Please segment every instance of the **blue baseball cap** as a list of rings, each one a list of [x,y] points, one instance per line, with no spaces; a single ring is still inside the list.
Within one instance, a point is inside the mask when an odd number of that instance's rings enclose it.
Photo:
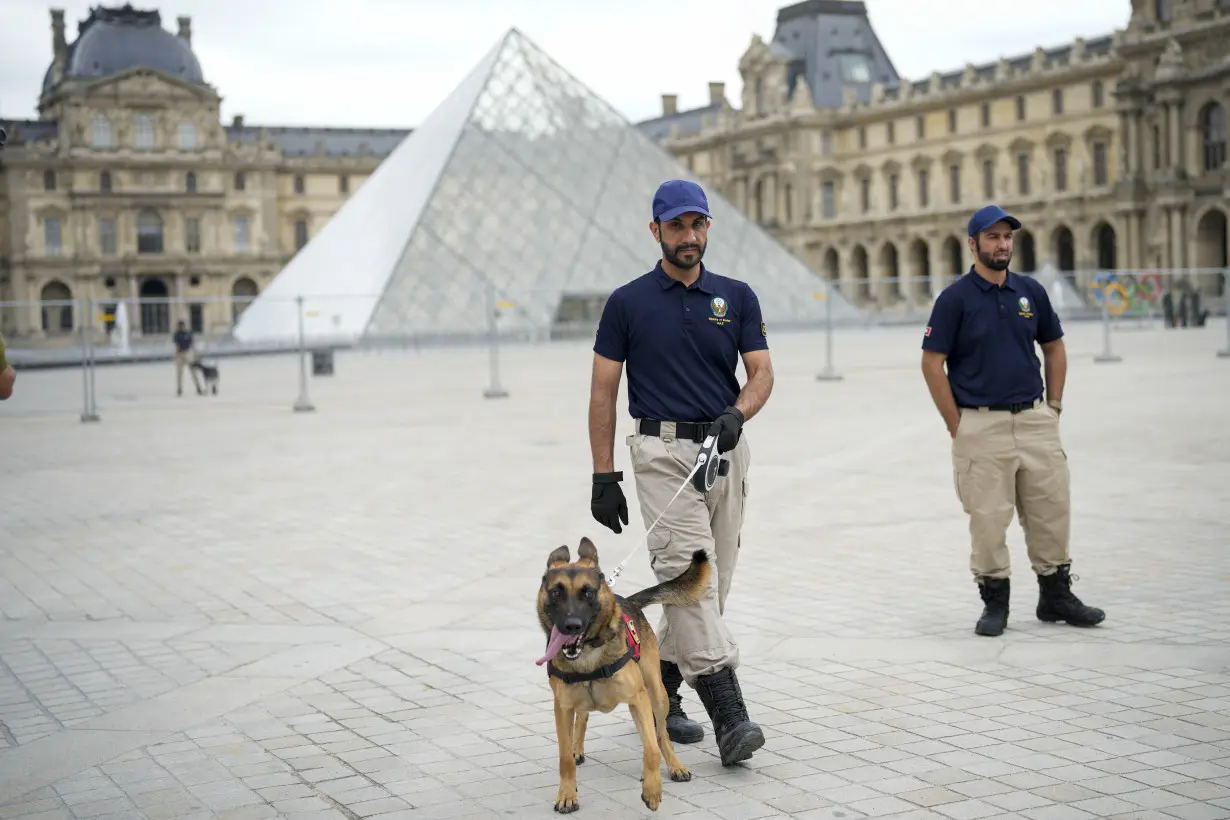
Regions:
[[[968,222],[968,235],[972,237],[1000,221],[1005,221],[1015,230],[1020,229],[1022,222],[1006,213],[1000,206],[992,204],[985,206],[974,213]]]
[[[661,184],[655,193],[652,204],[653,220],[670,220],[683,213],[690,212],[697,212],[711,218],[708,208],[707,198],[702,188],[694,182],[676,179],[667,181]]]

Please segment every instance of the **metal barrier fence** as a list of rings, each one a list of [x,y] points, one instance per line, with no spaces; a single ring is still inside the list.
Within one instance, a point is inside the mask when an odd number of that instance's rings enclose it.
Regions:
[[[499,374],[501,345],[592,337],[608,295],[529,288],[512,292],[489,285],[478,289],[442,286],[431,292],[418,287],[403,293],[292,296],[43,300],[35,302],[0,302],[0,329],[6,335],[9,361],[20,370],[47,367],[81,367],[82,376],[81,422],[98,422],[101,416],[97,401],[97,368],[113,364],[175,360],[173,335],[180,320],[192,334],[201,373],[208,373],[208,360],[257,355],[289,355],[297,359],[298,395],[291,407],[298,413],[315,410],[310,394],[309,362],[314,376],[331,372],[333,351],[485,345],[488,350],[488,383],[482,394],[491,399],[510,396]],[[1045,287],[1051,302],[1064,321],[1093,320],[1102,324],[1103,348],[1095,362],[1123,361],[1114,350],[1112,332],[1147,326],[1174,329],[1205,326],[1211,316],[1226,316],[1226,344],[1216,355],[1230,358],[1230,268],[1197,270],[1103,271],[1061,272],[1051,269],[1029,274]],[[819,381],[841,381],[834,362],[834,328],[862,328],[927,322],[938,291],[954,280],[877,277],[816,283],[811,291],[784,293],[756,289],[770,327],[824,332],[824,366],[814,377]],[[729,308],[719,298],[712,301],[707,318],[721,325]]]

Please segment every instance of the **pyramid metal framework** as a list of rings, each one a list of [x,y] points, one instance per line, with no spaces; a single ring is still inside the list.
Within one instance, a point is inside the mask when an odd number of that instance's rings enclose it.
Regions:
[[[567,319],[568,307],[584,306],[574,318],[592,329],[603,301],[613,289],[651,269],[661,253],[648,229],[652,193],[663,180],[694,177],[678,162],[513,28],[497,43],[420,127],[404,140],[244,312],[233,333],[241,342],[295,339],[300,318],[295,298],[304,297],[304,334],[311,339],[350,340],[382,337],[467,337],[487,332],[492,300],[501,305],[500,332],[548,333]],[[837,320],[861,319],[861,312],[716,191],[708,190],[713,221],[704,262],[716,272],[748,282],[755,289],[769,327],[816,325],[823,320],[825,293]]]

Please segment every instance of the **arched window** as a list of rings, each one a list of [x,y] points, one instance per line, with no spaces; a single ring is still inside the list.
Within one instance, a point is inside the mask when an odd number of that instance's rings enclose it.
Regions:
[[[1219,170],[1225,165],[1227,153],[1227,120],[1225,108],[1217,102],[1210,102],[1201,111],[1199,117],[1199,126],[1202,139],[1203,153],[1203,167],[1205,171]]]
[[[139,253],[161,253],[163,249],[163,223],[161,217],[154,211],[146,209],[139,213],[137,225],[137,244]]]
[[[251,278],[244,276],[234,282],[232,288],[232,307],[233,321],[237,322],[240,316],[257,296],[259,292],[258,286]]]
[[[41,316],[43,331],[51,334],[62,333],[71,333],[73,329],[73,305],[71,304],[72,294],[68,286],[58,280],[49,281],[41,290],[40,299],[42,303]]]

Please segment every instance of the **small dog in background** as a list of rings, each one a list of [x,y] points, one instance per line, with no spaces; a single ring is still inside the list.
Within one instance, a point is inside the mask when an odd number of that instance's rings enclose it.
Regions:
[[[198,359],[192,363],[191,367],[200,372],[205,382],[206,388],[214,395],[218,394],[219,371],[216,365],[206,364]]]

